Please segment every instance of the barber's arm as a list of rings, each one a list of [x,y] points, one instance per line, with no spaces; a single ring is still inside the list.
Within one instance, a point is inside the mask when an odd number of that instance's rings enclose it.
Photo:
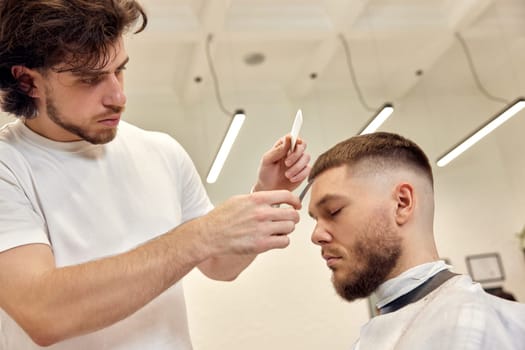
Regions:
[[[72,266],[57,267],[51,247],[42,240],[37,239],[0,251],[0,307],[14,319],[38,345],[47,346],[68,338],[92,332],[109,326],[131,315],[178,281],[196,266],[211,268],[206,272],[219,279],[230,279],[235,276],[258,254],[267,250],[286,247],[289,243],[287,234],[291,233],[299,219],[297,211],[301,205],[298,197],[286,190],[260,192],[231,198],[204,216],[191,220],[128,252]],[[0,188],[1,198],[10,198],[9,202],[0,200],[0,208],[3,237],[39,232],[38,236],[46,237],[37,215],[18,184],[17,179],[7,168],[0,167]],[[268,160],[286,146],[278,145],[262,158]],[[286,202],[286,207],[278,208],[273,205]],[[33,226],[27,227],[31,218],[35,218]],[[263,173],[272,167],[265,165]]]
[[[258,211],[254,212],[264,219],[272,210],[277,213],[300,209],[300,203],[293,208],[278,208],[279,202],[272,203],[271,200],[262,203],[262,195],[255,192],[277,190],[283,189],[291,191],[298,187],[303,180],[308,176],[311,168],[309,164],[310,156],[306,151],[306,144],[303,140],[299,138],[296,143],[294,151],[290,153],[291,143],[291,136],[287,135],[276,142],[271,149],[264,154],[261,160],[258,172],[258,178],[251,195],[251,199],[260,206]],[[206,275],[212,279],[229,281],[235,279],[255,258],[257,255],[246,253],[226,256],[217,256],[207,260],[199,265],[199,269]],[[281,242],[279,246],[274,248],[285,248],[289,243],[289,238],[286,236],[293,231],[294,227],[291,230],[275,231],[274,235]]]
[[[52,249],[46,244],[28,244],[14,247],[0,253],[0,308],[10,315],[38,345],[48,346],[63,340],[107,327],[129,316],[144,306],[182,278],[195,267],[219,257],[252,256],[271,249],[282,248],[288,245],[288,233],[292,232],[300,217],[294,208],[301,207],[298,198],[288,191],[282,190],[233,197],[204,216],[191,220],[128,252],[72,266],[56,267]],[[292,208],[276,208],[271,205],[284,202]]]

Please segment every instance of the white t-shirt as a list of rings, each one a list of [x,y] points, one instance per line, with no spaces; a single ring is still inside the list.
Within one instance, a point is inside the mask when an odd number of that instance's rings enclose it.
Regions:
[[[120,124],[116,139],[104,145],[93,145],[84,141],[66,143],[54,142],[31,131],[19,120],[2,127],[0,131],[0,252],[23,244],[42,243],[52,246],[57,267],[77,264],[127,251],[193,218],[206,214],[212,207],[198,174],[190,158],[181,146],[166,134],[145,131],[124,122]],[[131,316],[103,330],[59,343],[46,349],[98,350],[191,349],[182,285],[177,283],[153,301]],[[26,350],[38,348],[5,312],[0,309],[0,349]]]
[[[360,338],[353,347],[354,350],[411,350],[415,349],[436,350],[496,350],[525,350],[525,305],[500,298],[486,293],[478,283],[474,283],[469,276],[459,275],[452,278],[420,300],[393,312],[376,316],[361,328]]]

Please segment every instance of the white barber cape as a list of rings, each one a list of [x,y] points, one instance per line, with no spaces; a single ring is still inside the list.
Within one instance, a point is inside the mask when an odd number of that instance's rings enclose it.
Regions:
[[[386,350],[390,349],[403,350],[423,349],[428,350],[460,349],[465,350],[510,350],[525,349],[525,304],[509,301],[486,293],[478,283],[474,283],[468,276],[458,275],[450,279],[423,298],[396,311],[376,316],[361,328],[360,338],[353,346],[353,350]],[[379,301],[377,305],[379,308],[412,290],[443,269],[449,268],[440,261],[422,265],[407,271],[398,277],[384,283],[376,292]]]

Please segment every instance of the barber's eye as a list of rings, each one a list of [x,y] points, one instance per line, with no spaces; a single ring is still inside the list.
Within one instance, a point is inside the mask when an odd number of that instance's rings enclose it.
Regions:
[[[103,79],[99,76],[95,76],[97,77],[93,77],[85,78],[81,79],[81,82],[88,85],[95,85],[101,81]]]

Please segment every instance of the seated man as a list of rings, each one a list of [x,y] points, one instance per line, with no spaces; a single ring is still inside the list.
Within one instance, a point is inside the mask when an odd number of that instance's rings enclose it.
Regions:
[[[308,180],[312,183],[309,211],[316,223],[311,240],[322,248],[322,256],[333,273],[332,282],[338,294],[349,302],[375,293],[378,300],[377,306],[380,313],[361,328],[360,338],[352,349],[370,350],[405,349],[436,349],[525,349],[525,305],[502,299],[486,293],[478,283],[473,283],[469,276],[452,274],[444,262],[439,260],[433,234],[434,200],[432,170],[426,155],[416,144],[398,135],[389,133],[374,133],[351,138],[336,145],[320,156],[314,164]]]

